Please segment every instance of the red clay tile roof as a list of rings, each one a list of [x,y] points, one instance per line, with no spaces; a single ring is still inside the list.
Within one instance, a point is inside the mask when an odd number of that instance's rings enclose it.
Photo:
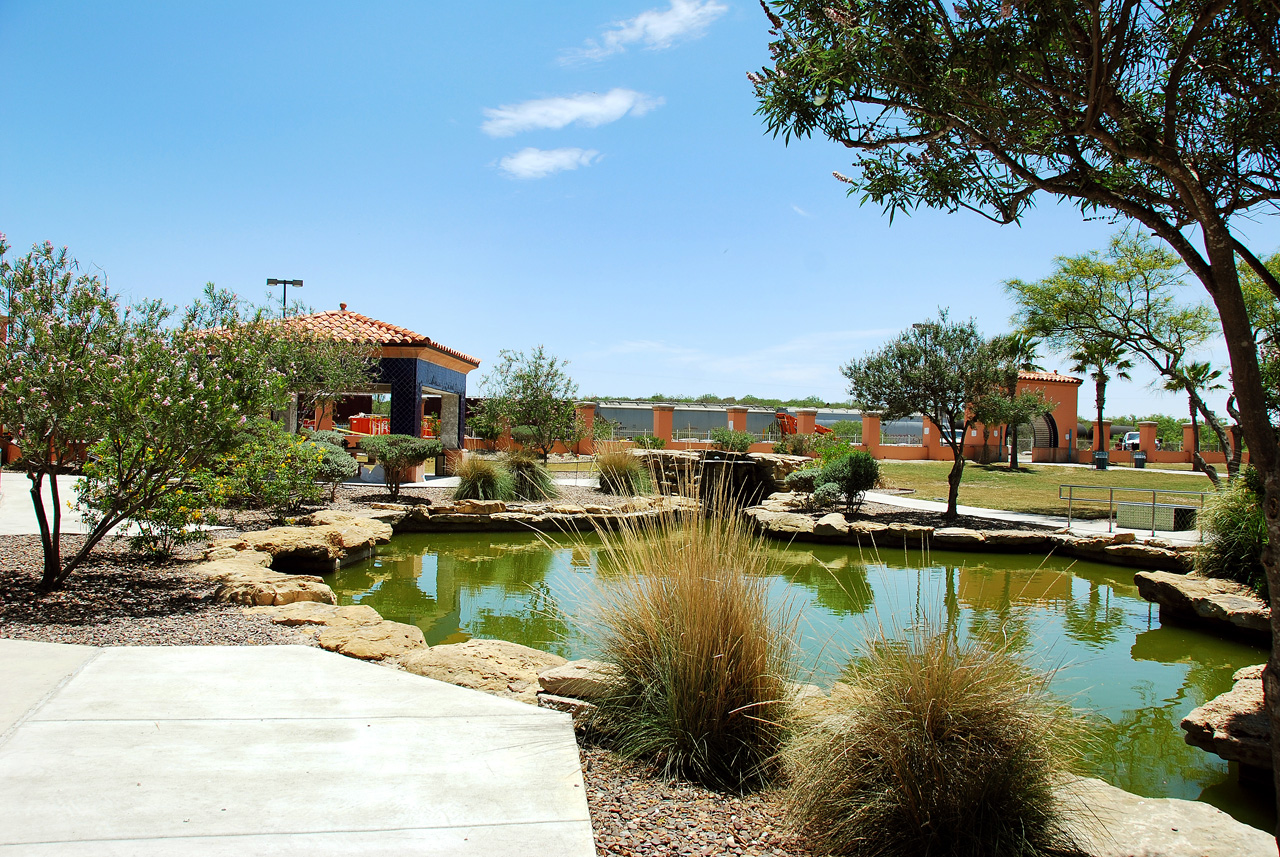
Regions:
[[[478,366],[480,361],[476,358],[445,346],[411,330],[367,317],[361,314],[343,309],[336,311],[328,311],[293,317],[286,321],[292,326],[300,326],[314,333],[342,340],[356,342],[373,342],[386,346],[427,346],[464,361]]]
[[[1041,371],[1037,372],[1019,371],[1018,376],[1019,380],[1055,382],[1078,384],[1082,384],[1082,379],[1060,374],[1056,372],[1045,372]]]

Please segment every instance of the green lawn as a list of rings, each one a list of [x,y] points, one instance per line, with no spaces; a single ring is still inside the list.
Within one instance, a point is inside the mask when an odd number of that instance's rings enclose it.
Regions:
[[[1197,474],[1168,474],[1130,468],[1114,468],[1104,471],[1087,468],[1028,465],[1012,473],[1006,465],[980,465],[969,462],[965,467],[959,497],[959,504],[988,508],[1058,515],[1067,514],[1067,501],[1058,499],[1060,485],[1153,489],[1165,491],[1211,491],[1212,486],[1207,477]],[[948,489],[947,476],[952,466],[950,462],[913,462],[881,461],[881,480],[885,487],[914,489],[913,498],[945,501]],[[1107,512],[1107,492],[1094,490],[1087,495],[1100,498],[1100,502],[1073,501],[1073,514],[1080,517],[1105,517]],[[1199,505],[1196,498],[1157,494],[1157,502]],[[1116,494],[1117,501],[1141,501],[1145,498],[1132,494]]]

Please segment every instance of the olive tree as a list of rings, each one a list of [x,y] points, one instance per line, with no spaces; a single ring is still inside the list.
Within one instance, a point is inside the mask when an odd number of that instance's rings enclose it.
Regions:
[[[971,404],[997,391],[1002,377],[986,340],[979,334],[973,321],[952,322],[945,311],[935,320],[915,324],[877,351],[841,367],[856,406],[864,410],[879,411],[887,421],[919,414],[929,418],[942,433],[942,441],[953,451],[954,463],[948,475],[949,494],[946,517],[956,518],[959,489],[965,464],[963,449],[964,439],[977,418]]]
[[[523,445],[535,450],[545,460],[558,441],[569,446],[576,441],[581,431],[574,403],[578,386],[566,372],[567,362],[545,352],[541,344],[527,352],[502,350],[494,369],[482,379],[481,386],[486,396],[483,408],[484,418],[506,424],[511,429],[513,437]]]
[[[857,157],[851,190],[894,214],[922,205],[951,211],[970,210],[1001,224],[1016,223],[1039,197],[1070,200],[1087,216],[1107,215],[1139,224],[1167,245],[1205,289],[1215,306],[1230,355],[1232,382],[1252,463],[1263,476],[1268,545],[1263,558],[1278,626],[1265,679],[1276,775],[1280,780],[1280,447],[1237,263],[1251,270],[1275,300],[1280,300],[1280,280],[1241,239],[1236,225],[1244,218],[1275,210],[1280,197],[1280,150],[1274,119],[1280,114],[1280,3],[1239,0],[1096,0],[1089,2],[986,0],[775,0],[764,7],[773,27],[773,65],[751,75],[768,128],[786,138],[821,134],[848,147]]]

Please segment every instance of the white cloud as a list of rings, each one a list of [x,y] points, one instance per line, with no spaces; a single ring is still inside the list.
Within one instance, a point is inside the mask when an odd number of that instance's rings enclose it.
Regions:
[[[795,213],[805,217],[811,217],[811,214],[800,207],[794,204],[791,206]]]
[[[669,48],[677,42],[701,37],[708,26],[727,11],[727,6],[715,0],[671,0],[670,8],[665,10],[650,9],[628,20],[616,22],[602,34],[599,40],[589,39],[582,48],[566,52],[561,61],[600,60],[610,55],[624,51],[628,45],[639,43],[652,50]]]
[[[546,150],[529,147],[502,158],[499,162],[499,167],[511,176],[521,179],[538,179],[559,171],[570,170],[589,165],[598,159],[599,153],[595,150],[586,150],[579,148],[562,148]]]
[[[496,108],[485,108],[486,121],[480,126],[486,134],[495,137],[507,137],[526,131],[540,129],[558,129],[574,123],[595,127],[616,121],[626,115],[641,116],[664,103],[662,98],[648,96],[630,89],[616,88],[606,93],[582,93],[569,96],[532,100]]]

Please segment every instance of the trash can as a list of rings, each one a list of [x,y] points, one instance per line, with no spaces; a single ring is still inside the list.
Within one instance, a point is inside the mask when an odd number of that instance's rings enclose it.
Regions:
[[[1109,454],[1106,450],[1094,451],[1093,459],[1095,468],[1099,470],[1106,470],[1108,466]]]
[[[1138,450],[1133,452],[1132,459],[1134,468],[1144,469],[1147,459],[1147,455],[1145,451]]]

